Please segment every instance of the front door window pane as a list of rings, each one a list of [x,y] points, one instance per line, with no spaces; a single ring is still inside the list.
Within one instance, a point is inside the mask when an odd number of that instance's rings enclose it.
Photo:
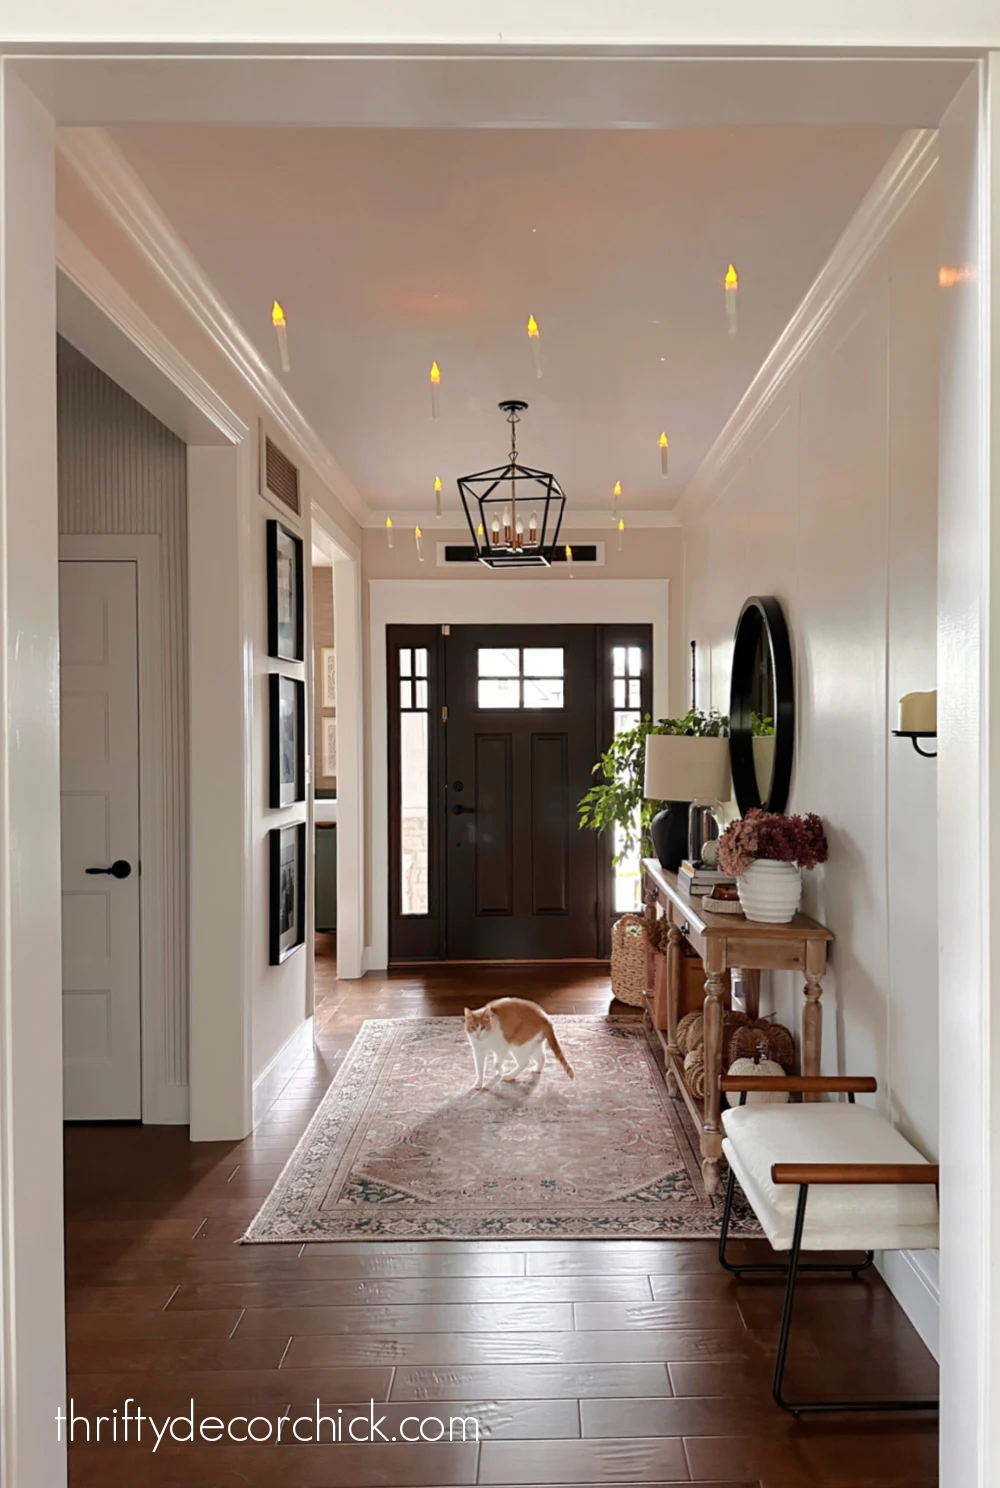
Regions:
[[[562,679],[535,679],[526,677],[523,682],[524,696],[524,708],[529,709],[561,709],[564,705],[564,684]]]
[[[478,674],[479,678],[490,677],[518,677],[520,670],[520,650],[516,647],[510,648],[480,648],[478,652]]]
[[[564,674],[564,648],[524,648],[522,672],[525,677],[562,678]]]
[[[520,707],[520,680],[517,676],[509,678],[481,678],[478,683],[478,706],[482,709],[515,709]]]
[[[401,852],[401,910],[403,915],[427,915],[429,908],[428,713],[404,710],[400,715],[400,830]]]

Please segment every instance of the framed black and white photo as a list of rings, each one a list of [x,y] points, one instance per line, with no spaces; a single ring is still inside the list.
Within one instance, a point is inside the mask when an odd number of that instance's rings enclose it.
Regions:
[[[305,942],[306,823],[296,823],[289,826],[274,829],[269,832],[270,876],[270,964],[279,965]]]
[[[321,706],[325,709],[332,709],[336,707],[336,668],[335,664],[336,652],[334,647],[323,647],[321,651],[322,701]]]
[[[304,647],[303,545],[301,540],[278,520],[270,519],[267,524],[268,640],[268,655],[285,660],[304,660]]]
[[[280,808],[305,800],[305,687],[302,681],[272,672],[269,679],[270,784],[269,804],[273,808]]]

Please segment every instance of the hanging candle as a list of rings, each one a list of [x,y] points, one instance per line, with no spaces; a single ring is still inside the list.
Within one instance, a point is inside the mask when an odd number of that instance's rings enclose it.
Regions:
[[[618,550],[619,552],[623,550],[623,544],[625,528],[625,524],[624,519],[619,519],[617,526],[618,534]]]
[[[385,528],[387,539],[387,545],[389,549],[393,549],[393,523],[391,517],[387,516],[385,520]]]
[[[618,501],[622,494],[622,489],[620,480],[616,480],[613,490],[613,503],[612,520],[616,521],[618,513]]]
[[[569,576],[571,579],[575,577],[573,566],[573,551],[571,545],[565,545],[565,557]]]
[[[659,439],[661,474],[665,480],[668,476],[668,439],[666,433],[662,432]]]
[[[440,401],[439,397],[441,378],[440,368],[434,360],[431,365],[429,377],[431,397],[431,417],[437,420],[440,416]]]
[[[440,520],[442,516],[442,483],[439,477],[435,477],[434,483],[435,505],[435,517]]]
[[[416,549],[419,561],[422,563],[424,562],[423,539],[421,528],[415,525],[414,533]]]
[[[737,304],[739,282],[738,275],[734,265],[730,264],[727,270],[724,281],[728,329],[730,336],[736,336],[738,327]]]
[[[541,359],[540,337],[538,324],[533,314],[529,314],[527,331],[533,354],[536,374],[536,378],[541,379],[543,375]]]
[[[282,306],[275,300],[272,307],[272,323],[276,333],[282,370],[287,373],[291,371],[286,319]]]

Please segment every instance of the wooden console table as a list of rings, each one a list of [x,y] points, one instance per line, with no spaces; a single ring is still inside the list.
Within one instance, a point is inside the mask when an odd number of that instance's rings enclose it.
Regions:
[[[801,913],[786,925],[754,923],[741,916],[714,915],[702,909],[703,899],[690,897],[679,885],[677,875],[648,858],[643,861],[643,887],[646,919],[653,922],[660,906],[668,922],[666,958],[655,958],[647,939],[646,1006],[664,1049],[668,1089],[683,1096],[699,1132],[704,1182],[709,1196],[718,1192],[722,1137],[719,1080],[721,1074],[723,1014],[729,999],[728,973],[735,968],[741,969],[747,989],[747,1012],[756,1017],[760,970],[802,971],[805,979],[801,1024],[802,1074],[820,1074],[822,1028],[821,995],[829,942],[834,938],[828,929]],[[690,1092],[684,1077],[682,1056],[676,1042],[682,953],[681,942],[686,939],[704,962],[706,974],[704,1012],[705,1096],[702,1104]]]

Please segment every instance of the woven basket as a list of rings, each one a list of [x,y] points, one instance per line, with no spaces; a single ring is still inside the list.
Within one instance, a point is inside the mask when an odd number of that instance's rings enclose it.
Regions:
[[[625,1003],[639,1007],[645,1006],[644,992],[645,986],[645,947],[644,918],[638,915],[625,914],[612,927],[611,977],[613,994],[615,998]]]
[[[703,1099],[705,1094],[704,1048],[700,1047],[693,1050],[686,1055],[684,1061],[684,1073],[685,1081],[692,1095],[698,1099]]]
[[[680,1052],[685,1054],[695,1047],[703,1042],[703,1013],[695,1011],[687,1014],[678,1021],[676,1032],[676,1042]]]

